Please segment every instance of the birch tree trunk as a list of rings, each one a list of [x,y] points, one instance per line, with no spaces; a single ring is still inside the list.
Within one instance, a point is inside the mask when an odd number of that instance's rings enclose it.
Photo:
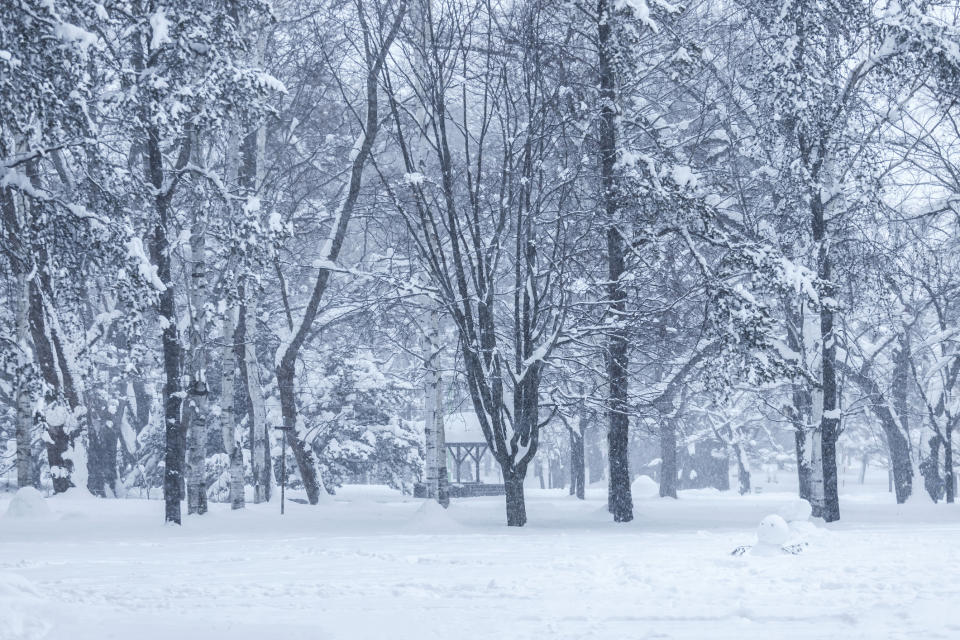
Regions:
[[[30,293],[27,258],[29,253],[25,249],[26,236],[23,232],[24,224],[24,207],[17,207],[17,199],[12,189],[4,187],[0,189],[0,214],[2,214],[5,250],[8,255],[11,268],[15,276],[15,335],[17,351],[17,364],[15,402],[16,418],[15,433],[18,488],[31,486],[31,467],[32,463],[31,446],[33,423],[33,360],[30,342],[30,323],[29,319]]]
[[[207,427],[209,408],[208,402],[206,328],[205,308],[207,300],[205,225],[201,213],[197,211],[192,230],[190,249],[192,269],[191,308],[192,320],[191,347],[191,382],[189,391],[190,419],[187,435],[187,450],[186,481],[188,513],[201,515],[207,512],[205,473]]]
[[[236,364],[235,335],[237,311],[236,307],[230,307],[225,314],[223,324],[222,380],[221,397],[220,425],[224,448],[230,460],[229,471],[230,475],[229,494],[232,510],[241,509],[245,506],[242,449],[237,445],[235,430],[235,414],[234,407]]]
[[[450,497],[449,492],[449,482],[445,438],[445,431],[443,415],[443,401],[442,383],[438,370],[435,401],[435,425],[434,429],[437,446],[437,501],[445,508],[449,506]]]
[[[245,340],[243,346],[247,391],[250,402],[251,448],[252,469],[254,482],[254,503],[266,502],[270,500],[272,485],[271,463],[266,412],[260,369],[256,353],[258,293],[254,292],[247,301],[244,307]]]
[[[438,499],[439,463],[439,455],[437,433],[438,373],[436,360],[438,353],[436,348],[437,340],[434,319],[436,311],[431,309],[423,342],[423,355],[425,371],[424,388],[424,425],[425,447],[425,475],[426,497],[430,499]]]

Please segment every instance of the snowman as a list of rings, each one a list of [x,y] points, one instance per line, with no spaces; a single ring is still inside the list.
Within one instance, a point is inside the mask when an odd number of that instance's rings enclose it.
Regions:
[[[762,556],[769,556],[787,554],[797,555],[808,545],[802,543],[786,545],[791,536],[791,529],[787,522],[781,515],[771,514],[762,519],[756,531],[757,541],[753,546],[747,545],[737,547],[731,554],[735,556],[745,555],[749,551],[751,555]]]

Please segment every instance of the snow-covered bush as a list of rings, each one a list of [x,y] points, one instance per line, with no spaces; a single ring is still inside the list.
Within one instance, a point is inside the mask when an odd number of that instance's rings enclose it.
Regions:
[[[322,372],[310,372],[311,383],[307,386],[311,395],[305,405],[305,416],[313,449],[317,456],[325,486],[331,491],[348,481],[385,483],[400,490],[411,484],[419,472],[421,461],[421,437],[415,423],[400,416],[408,402],[406,385],[392,377],[370,352],[350,357],[342,353],[331,353]]]

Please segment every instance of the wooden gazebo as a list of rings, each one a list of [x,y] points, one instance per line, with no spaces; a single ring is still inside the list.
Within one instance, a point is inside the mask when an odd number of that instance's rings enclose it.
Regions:
[[[483,483],[481,473],[481,461],[489,449],[476,415],[472,412],[461,412],[444,416],[445,447],[453,462],[451,473],[451,496],[460,497],[487,495],[503,495],[504,485]],[[473,480],[465,482],[462,480],[464,464],[468,464],[473,463]]]

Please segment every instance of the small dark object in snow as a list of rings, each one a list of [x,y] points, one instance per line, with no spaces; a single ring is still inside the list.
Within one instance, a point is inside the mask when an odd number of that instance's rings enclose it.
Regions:
[[[780,550],[784,553],[793,555],[797,555],[801,553],[809,546],[807,542],[802,542],[780,547]],[[735,548],[731,553],[732,556],[741,556],[747,553],[752,547],[752,545],[742,545]]]

